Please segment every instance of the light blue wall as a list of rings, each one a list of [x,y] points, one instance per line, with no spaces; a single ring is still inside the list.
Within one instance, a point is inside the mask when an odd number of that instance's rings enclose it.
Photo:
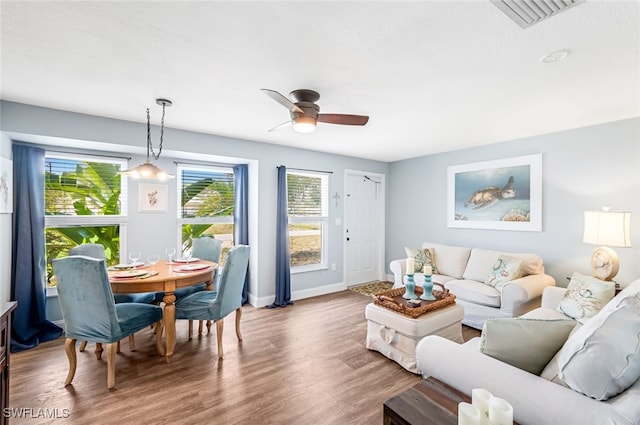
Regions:
[[[616,280],[624,285],[640,277],[640,157],[640,117],[616,122],[511,141],[486,146],[391,163],[389,172],[386,250],[388,263],[392,260],[404,257],[403,246],[418,246],[422,241],[514,251],[538,253],[543,259],[546,271],[555,278],[559,286],[567,286],[566,278],[574,271],[590,274],[590,255],[595,246],[582,243],[583,212],[609,205],[612,209],[630,211],[632,215],[632,248],[614,248],[620,258],[621,268]],[[542,232],[528,232],[448,228],[446,220],[447,184],[447,166],[542,153],[543,182],[542,205]]]
[[[165,132],[164,147],[158,166],[166,170],[176,170],[174,161],[191,162],[197,160],[206,162],[228,160],[232,162],[250,164],[250,195],[255,198],[250,204],[250,234],[252,250],[252,296],[262,305],[272,302],[274,296],[275,258],[276,166],[283,164],[287,167],[331,171],[329,189],[331,194],[337,192],[344,197],[344,169],[350,169],[387,174],[387,163],[273,145],[167,128]],[[16,140],[37,141],[41,143],[70,144],[64,141],[72,140],[74,145],[133,157],[129,164],[136,165],[143,162],[146,149],[146,124],[116,120],[3,101],[1,130]],[[149,254],[150,248],[164,255],[164,248],[174,244],[176,239],[176,206],[171,204],[168,213],[138,213],[137,208],[137,183],[129,179],[129,204],[128,247]],[[336,263],[336,271],[327,270],[292,274],[292,291],[295,299],[330,292],[343,287],[343,227],[334,225],[336,217],[343,221],[343,202],[337,207],[330,201],[329,220],[329,264]],[[158,129],[153,127],[154,145],[157,151]],[[170,193],[174,194],[176,184],[174,180],[169,182]],[[62,151],[76,150],[66,145]],[[299,141],[304,144],[304,135]],[[7,255],[3,250],[0,257]]]

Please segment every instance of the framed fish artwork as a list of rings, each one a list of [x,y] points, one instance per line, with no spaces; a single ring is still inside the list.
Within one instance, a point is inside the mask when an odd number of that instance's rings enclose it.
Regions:
[[[528,231],[542,231],[542,205],[542,154],[523,156],[451,166],[447,167],[447,227],[462,228]]]

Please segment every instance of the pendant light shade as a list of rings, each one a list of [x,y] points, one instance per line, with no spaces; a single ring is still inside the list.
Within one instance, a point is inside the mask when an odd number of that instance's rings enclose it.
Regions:
[[[156,99],[156,103],[162,106],[163,110],[162,112],[161,129],[159,149],[157,155],[155,154],[151,140],[150,127],[150,115],[148,107],[147,110],[147,154],[145,163],[133,168],[122,171],[121,174],[135,179],[164,180],[175,177],[151,163],[150,156],[152,156],[154,160],[158,160],[162,151],[163,143],[165,108],[172,105],[172,101],[165,99]]]

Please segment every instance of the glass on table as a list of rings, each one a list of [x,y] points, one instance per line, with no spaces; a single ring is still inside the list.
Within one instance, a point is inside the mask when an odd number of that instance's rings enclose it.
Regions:
[[[155,255],[151,255],[148,257],[148,261],[151,265],[152,267],[152,269],[150,270],[155,271],[155,265],[159,262],[160,256],[157,254],[153,254]]]
[[[138,251],[131,251],[129,254],[129,259],[132,265],[136,265],[134,264],[137,263],[141,256],[141,253]]]
[[[173,248],[166,248],[165,251],[166,254],[169,258],[169,265],[170,263],[171,265],[173,256],[176,254],[176,249],[175,247]]]

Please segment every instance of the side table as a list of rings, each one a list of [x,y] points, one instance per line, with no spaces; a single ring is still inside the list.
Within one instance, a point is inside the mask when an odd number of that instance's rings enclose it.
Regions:
[[[383,410],[383,425],[457,425],[457,411],[459,402],[471,402],[471,397],[435,378],[429,377],[403,392],[391,398],[384,403]]]

